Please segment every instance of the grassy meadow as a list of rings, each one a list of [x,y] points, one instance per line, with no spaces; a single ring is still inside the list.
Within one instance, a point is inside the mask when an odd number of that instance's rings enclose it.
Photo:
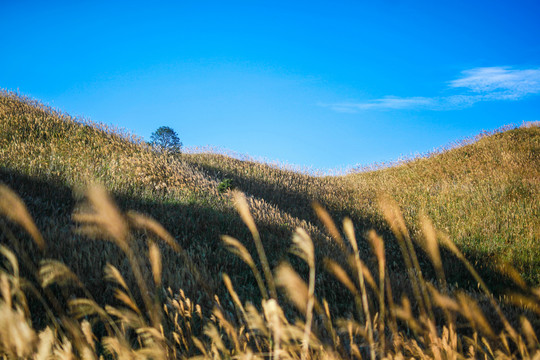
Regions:
[[[4,358],[161,359],[192,358],[247,359],[519,359],[540,359],[540,128],[538,124],[500,129],[468,139],[414,159],[337,176],[317,176],[212,152],[174,154],[158,151],[130,133],[64,114],[15,93],[0,91],[0,356]]]

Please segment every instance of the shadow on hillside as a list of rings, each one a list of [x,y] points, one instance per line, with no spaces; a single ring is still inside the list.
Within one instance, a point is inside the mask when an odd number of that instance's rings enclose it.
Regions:
[[[294,190],[268,182],[263,179],[248,179],[232,171],[208,165],[197,164],[198,167],[214,178],[223,179],[230,178],[239,190],[256,198],[260,198],[295,217],[320,226],[320,222],[314,212],[312,206],[313,201],[318,201],[328,210],[334,221],[338,222],[347,217],[351,217],[354,223],[357,234],[363,234],[367,231],[373,229],[386,240],[387,258],[392,259],[390,266],[397,272],[402,271],[404,263],[395,237],[388,227],[373,223],[372,219],[357,213],[352,215],[345,210],[336,210],[326,204],[320,199],[313,198]],[[503,277],[495,269],[498,265],[495,261],[485,261],[495,255],[484,252],[480,253],[470,251],[465,254],[484,280],[496,294],[502,294],[515,285],[510,279]],[[467,288],[477,288],[477,283],[463,264],[449,251],[441,248],[441,254],[449,283],[456,283]],[[419,247],[415,247],[420,259],[423,270],[427,272],[429,277],[435,277],[430,260]],[[540,264],[527,264],[532,269],[540,269]],[[370,251],[363,251],[366,258],[371,256]],[[369,248],[368,244],[364,242],[364,249]],[[373,264],[373,269],[377,268]]]
[[[43,252],[38,249],[27,234],[18,227],[6,221],[0,240],[15,250],[20,259],[26,252],[31,262],[21,264],[26,275],[33,275],[41,259],[50,258],[60,260],[69,266],[92,291],[101,290],[104,266],[109,262],[120,268],[129,268],[124,256],[113,242],[88,239],[76,233],[77,226],[71,218],[77,204],[72,189],[58,181],[30,177],[2,167],[0,171],[0,183],[4,183],[18,194],[24,202],[47,244],[47,249]],[[231,261],[222,262],[224,255],[228,254],[221,244],[220,234],[228,234],[243,240],[250,239],[249,233],[235,212],[225,213],[195,204],[165,203],[145,200],[120,194],[113,197],[116,203],[122,211],[133,210],[151,216],[164,226],[179,243],[209,278],[205,285],[211,285],[219,281],[218,276],[221,272],[226,270]],[[166,246],[162,246],[164,263],[182,267],[181,258]],[[142,235],[134,231],[134,236],[138,241],[132,242],[141,258],[146,258],[145,242]],[[175,281],[170,286],[176,289],[185,285]],[[12,232],[13,236],[6,234],[7,231]],[[247,242],[247,248],[252,246]],[[232,261],[233,265],[237,266],[236,262]]]
[[[230,179],[236,188],[241,191],[256,198],[264,199],[268,203],[275,206],[281,210],[301,220],[318,224],[318,220],[313,210],[312,205],[314,201],[320,202],[325,208],[329,210],[334,219],[340,219],[351,215],[341,211],[337,211],[330,208],[322,199],[309,196],[307,194],[291,189],[284,185],[273,184],[267,181],[243,177],[230,170],[225,169],[218,167],[204,164],[196,163],[196,166],[211,177],[219,180]],[[366,223],[364,228],[371,228],[371,224]],[[356,219],[359,226],[362,219]]]
[[[122,211],[133,210],[151,216],[164,226],[184,249],[200,274],[199,278],[193,274],[193,269],[186,266],[184,258],[165,245],[161,246],[164,267],[163,282],[175,292],[182,288],[187,296],[208,310],[212,308],[215,294],[222,298],[229,298],[221,280],[222,273],[228,273],[241,299],[260,305],[260,293],[248,266],[224,247],[220,238],[223,233],[241,240],[261,269],[251,235],[236,212],[231,210],[221,211],[197,204],[169,203],[145,200],[118,194],[113,198]],[[47,249],[42,253],[23,230],[1,217],[0,242],[14,251],[21,265],[21,276],[29,280],[35,287],[40,288],[37,273],[40,262],[45,259],[55,259],[67,265],[77,276],[100,304],[113,304],[117,302],[114,297],[114,285],[104,281],[104,268],[109,263],[118,268],[131,288],[137,288],[128,260],[116,245],[109,241],[91,240],[76,233],[77,226],[72,219],[73,212],[77,205],[72,189],[57,180],[34,178],[0,167],[0,183],[6,184],[22,198],[47,244]],[[299,260],[289,255],[288,250],[291,244],[291,230],[283,226],[261,225],[259,228],[271,268],[275,268],[281,261],[287,260],[301,268],[302,264]],[[150,266],[147,260],[147,243],[144,234],[134,231],[135,240],[131,243],[142,262],[148,283],[152,283]],[[53,285],[50,292],[58,298],[58,308],[64,308],[68,299],[86,295],[76,286],[58,287]],[[30,306],[38,313],[43,313],[38,300],[34,298]],[[326,274],[318,280],[320,286],[333,284]],[[330,287],[327,291],[321,288],[322,293],[328,292],[329,296],[341,293]]]
[[[198,278],[180,255],[165,246],[161,247],[164,267],[163,282],[175,292],[182,288],[187,296],[208,310],[213,306],[213,295],[217,294],[222,299],[228,299],[228,295],[221,281],[221,273],[229,274],[241,299],[260,305],[260,294],[248,266],[224,247],[220,239],[223,233],[240,239],[257,262],[257,253],[249,232],[237,214],[231,210],[221,211],[197,204],[169,203],[153,201],[117,194],[114,199],[123,211],[132,210],[151,216],[165,227],[184,249],[200,274]],[[32,178],[2,167],[0,171],[0,181],[14,190],[24,201],[47,243],[47,249],[43,254],[22,230],[1,218],[0,243],[14,250],[21,264],[22,274],[38,287],[36,271],[41,260],[51,258],[63,262],[77,275],[100,304],[115,304],[113,284],[103,281],[103,270],[108,262],[118,268],[132,288],[137,288],[129,262],[116,245],[109,241],[91,240],[75,233],[76,224],[72,220],[72,214],[76,206],[72,190],[58,181]],[[318,261],[316,290],[319,297],[326,298],[333,309],[339,313],[350,312],[353,300],[350,294],[325,271],[322,263],[323,257],[333,257],[336,261],[345,264],[343,257],[334,245],[325,245],[326,239],[314,239]],[[290,261],[303,277],[308,271],[304,263],[288,253],[291,243],[291,228],[262,224],[259,228],[272,269],[284,260]],[[445,251],[442,255],[449,281],[476,288],[476,284],[461,263]],[[386,241],[386,254],[391,274],[403,274],[403,264],[397,245],[388,229],[376,229]],[[289,202],[274,196],[277,205],[287,203],[286,209],[290,209],[302,219],[314,220],[306,213],[311,213],[311,199],[295,197]],[[148,284],[152,284],[150,266],[147,260],[146,236],[135,232],[132,245],[142,261]],[[74,296],[85,296],[76,286],[59,288],[53,285],[49,290],[57,296],[60,308],[65,308],[65,302]],[[477,269],[492,289],[497,290],[493,285],[501,285],[501,278],[493,275],[493,269],[488,266]],[[376,262],[366,242],[360,242],[362,255],[372,272],[376,274]],[[433,276],[432,267],[419,250],[421,265],[429,279]],[[411,293],[407,284],[396,284],[395,299],[399,300],[403,293]],[[355,219],[358,234],[371,227],[366,219]],[[272,190],[262,184],[256,184],[259,191],[256,195],[265,195]],[[302,201],[303,212],[289,205],[295,201]],[[38,302],[35,298],[30,308],[40,313]],[[341,219],[340,215],[333,213],[334,219]],[[485,255],[478,254],[479,261]]]

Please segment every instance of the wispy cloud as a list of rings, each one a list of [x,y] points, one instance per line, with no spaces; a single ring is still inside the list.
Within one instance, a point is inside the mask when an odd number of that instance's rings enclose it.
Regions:
[[[398,110],[402,109],[433,110],[453,110],[468,107],[478,102],[484,101],[507,100],[519,100],[528,95],[540,93],[540,69],[514,69],[507,67],[483,67],[463,71],[460,77],[449,82],[448,86],[452,89],[461,90],[460,93],[448,96],[426,97],[405,97],[387,96],[382,98],[356,102],[338,103],[323,105],[337,112],[348,112],[352,113],[367,110]]]
[[[534,69],[516,70],[504,67],[487,67],[473,69],[462,72],[462,77],[450,82],[450,86],[454,88],[466,88],[475,93],[483,94],[487,99],[498,100],[517,100],[529,94],[535,94],[540,92],[540,69]]]
[[[328,105],[331,109],[341,112],[354,112],[359,110],[382,109],[403,109],[427,107],[433,106],[433,99],[422,97],[414,97],[404,98],[390,96],[379,99],[376,99],[363,102],[353,103],[337,103]]]

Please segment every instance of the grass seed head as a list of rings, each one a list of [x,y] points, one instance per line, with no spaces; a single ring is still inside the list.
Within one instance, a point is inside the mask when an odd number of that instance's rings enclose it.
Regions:
[[[6,216],[7,218],[23,227],[32,237],[36,244],[43,250],[45,249],[45,242],[42,236],[31,217],[25,205],[18,195],[6,186],[0,183],[0,214]]]
[[[74,220],[81,223],[81,231],[89,236],[104,235],[115,242],[123,251],[129,247],[128,240],[129,229],[123,216],[119,210],[105,190],[103,186],[93,185],[87,191],[86,195],[88,201],[80,211],[74,214]]]
[[[330,235],[336,241],[340,247],[345,248],[345,244],[341,235],[330,215],[323,207],[320,203],[314,202],[312,205],[319,219],[323,224]]]
[[[288,298],[298,309],[301,313],[305,314],[306,312],[308,300],[308,286],[293,269],[288,263],[281,263],[276,270],[276,285],[284,289]]]
[[[37,338],[35,332],[21,313],[9,307],[4,302],[0,302],[0,351],[9,354],[14,358],[24,358],[32,354]]]
[[[154,282],[157,286],[161,286],[162,264],[161,257],[161,253],[158,246],[155,242],[150,242],[149,247],[149,258],[151,266]]]
[[[301,228],[297,228],[292,238],[293,244],[291,251],[296,255],[303,259],[310,267],[313,267],[315,263],[315,259],[314,246],[312,241],[309,235],[305,230]]]

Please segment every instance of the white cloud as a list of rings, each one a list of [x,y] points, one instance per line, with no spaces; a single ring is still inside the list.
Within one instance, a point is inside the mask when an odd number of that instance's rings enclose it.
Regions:
[[[451,110],[469,107],[478,102],[484,101],[507,100],[518,100],[528,95],[540,93],[540,69],[527,69],[521,70],[504,67],[486,67],[464,70],[460,78],[449,82],[449,86],[453,89],[466,89],[466,91],[458,94],[440,97],[403,97],[387,96],[382,98],[358,102],[339,103],[324,105],[335,111],[353,113],[366,110],[389,110],[410,109]]]
[[[450,86],[456,88],[466,88],[476,93],[480,93],[494,95],[502,95],[502,99],[520,98],[528,94],[536,93],[540,92],[540,69],[535,69],[515,70],[510,68],[500,67],[487,67],[485,68],[478,68],[467,70],[462,72],[463,76],[450,82]]]
[[[358,110],[383,109],[406,109],[433,106],[433,99],[421,97],[416,97],[404,98],[387,96],[389,97],[356,103],[339,103],[327,105],[332,109],[339,112],[355,112]]]

